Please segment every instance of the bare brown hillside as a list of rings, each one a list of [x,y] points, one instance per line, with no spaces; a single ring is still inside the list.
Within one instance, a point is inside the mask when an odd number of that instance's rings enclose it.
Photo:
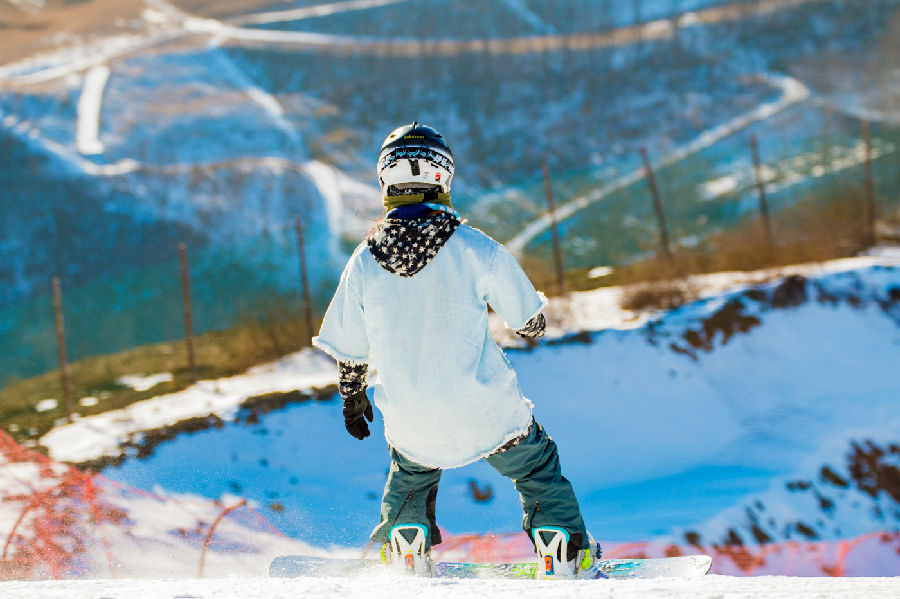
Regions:
[[[42,2],[35,0],[18,0],[14,3],[3,0],[0,4],[0,64],[24,59],[33,54],[76,42],[85,38],[131,32],[143,26],[139,20],[147,5],[143,0],[46,0]],[[208,17],[221,17],[271,7],[281,7],[285,3],[269,0],[171,0],[170,4],[194,15]]]
[[[80,38],[96,35],[106,35],[128,31],[133,21],[139,18],[144,6],[141,0],[88,0],[69,4],[63,0],[47,0],[43,9],[28,0],[22,0],[19,6],[6,2],[0,3],[0,62],[4,63],[26,58],[34,53],[54,48]]]

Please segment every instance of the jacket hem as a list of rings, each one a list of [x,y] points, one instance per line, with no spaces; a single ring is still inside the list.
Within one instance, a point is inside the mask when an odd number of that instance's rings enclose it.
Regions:
[[[399,453],[405,458],[410,461],[425,467],[433,469],[453,469],[460,468],[489,457],[506,444],[510,442],[514,439],[522,436],[528,433],[534,421],[533,413],[529,404],[528,419],[526,423],[505,435],[502,440],[490,449],[465,460],[458,462],[454,462],[447,464],[439,464],[421,460],[394,444],[385,428],[385,437],[390,447],[394,448]]]
[[[312,337],[312,345],[330,356],[337,361],[357,365],[368,364],[368,359],[355,358],[338,350],[332,346],[321,340],[319,336]]]

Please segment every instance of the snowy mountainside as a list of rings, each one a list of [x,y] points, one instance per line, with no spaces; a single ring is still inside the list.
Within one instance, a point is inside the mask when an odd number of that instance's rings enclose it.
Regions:
[[[888,254],[783,270],[774,282],[757,282],[775,272],[709,276],[704,279],[705,298],[667,314],[614,317],[608,291],[588,292],[551,303],[568,303],[579,332],[557,330],[536,346],[506,349],[523,390],[535,404],[535,415],[559,443],[564,470],[576,489],[590,527],[597,538],[612,542],[659,539],[681,544],[742,544],[841,539],[900,529],[896,491],[900,340],[900,261]],[[387,446],[377,433],[361,444],[344,433],[336,401],[290,403],[247,419],[240,404],[257,395],[295,388],[333,384],[336,373],[329,360],[304,353],[227,380],[202,383],[179,394],[147,400],[119,414],[92,417],[58,428],[40,440],[56,460],[118,464],[103,471],[111,479],[142,488],[162,487],[213,498],[237,492],[259,502],[263,514],[288,533],[311,544],[364,543],[384,480]],[[516,530],[520,508],[513,487],[483,463],[444,473],[438,500],[439,523],[451,534]],[[181,418],[207,421],[189,434],[177,434]],[[320,455],[317,460],[298,463],[297,456]],[[168,401],[179,407],[177,414],[164,407]]]
[[[563,462],[598,449],[610,457],[599,464],[577,459],[566,474],[587,498],[587,511],[601,520],[609,508],[608,487],[625,485],[617,494],[639,493],[645,480],[673,477],[671,492],[688,490],[696,481],[676,478],[702,469],[722,468],[734,485],[741,487],[741,469],[767,473],[761,486],[751,484],[756,474],[746,476],[751,489],[723,519],[699,512],[695,521],[668,530],[688,542],[716,543],[839,537],[874,530],[897,530],[900,524],[896,492],[891,488],[897,469],[893,448],[897,445],[900,343],[900,277],[896,267],[875,267],[865,270],[786,279],[701,300],[632,331],[608,331],[574,339],[568,344],[509,354],[524,390],[536,401],[536,415],[560,441]],[[842,488],[790,492],[793,481],[818,479],[826,465],[845,482]],[[873,458],[885,453],[871,468],[887,477],[858,472],[856,445]],[[585,404],[593,406],[599,422],[577,418]],[[560,396],[581,398],[549,405],[540,399]],[[873,475],[885,486],[874,489],[868,481]]]
[[[895,433],[887,434],[880,438],[870,430],[849,433],[826,444],[826,449],[809,456],[796,474],[775,480],[768,491],[747,499],[701,523],[694,529],[683,531],[685,542],[698,545],[711,538],[720,543],[751,545],[764,545],[777,539],[812,540],[823,538],[836,539],[861,537],[874,531],[900,531],[900,444]],[[798,478],[799,472],[805,472],[806,476]]]
[[[334,2],[321,7],[228,3],[144,1],[139,17],[119,22],[116,35],[45,41],[47,52],[0,66],[0,143],[11,160],[0,164],[0,205],[6,215],[0,249],[0,325],[8,350],[0,358],[0,371],[10,379],[52,369],[56,357],[43,314],[31,306],[47,300],[50,275],[59,274],[66,289],[78,289],[66,308],[75,359],[179,336],[178,325],[158,316],[177,311],[178,288],[168,280],[176,241],[188,240],[196,266],[197,331],[223,328],[260,311],[260,298],[287,297],[297,289],[296,247],[290,221],[299,215],[307,226],[313,298],[323,309],[346,252],[381,214],[372,162],[386,131],[414,117],[434,123],[452,143],[459,168],[453,199],[471,221],[499,240],[510,240],[545,210],[538,166],[547,159],[563,199],[589,193],[639,168],[638,147],[648,146],[655,159],[706,138],[725,122],[757,113],[672,176],[673,237],[697,239],[706,230],[729,226],[746,215],[751,191],[697,203],[695,187],[749,165],[742,130],[758,124],[762,151],[776,161],[817,150],[820,137],[837,131],[835,145],[856,147],[858,122],[794,98],[792,113],[759,115],[758,108],[778,99],[781,90],[767,82],[802,62],[808,70],[823,51],[851,56],[850,64],[867,64],[891,31],[896,0],[855,9],[841,2],[759,2],[747,13],[743,3],[715,1],[566,3],[439,0],[426,12],[409,14],[406,2]],[[646,192],[639,177],[619,195],[569,219],[564,241],[571,267],[628,261],[641,251],[649,232],[647,207],[633,198]],[[892,193],[896,130],[875,124],[875,185],[886,198]],[[871,96],[873,85],[895,66],[888,59],[858,86]],[[544,234],[524,249],[532,258],[545,259],[549,241]],[[798,194],[772,194],[773,211],[792,203]],[[824,167],[814,163],[795,175],[804,182]],[[68,10],[98,10],[93,1],[66,4]],[[401,50],[384,54],[377,45],[396,42]],[[147,293],[140,281],[153,279],[156,293]]]

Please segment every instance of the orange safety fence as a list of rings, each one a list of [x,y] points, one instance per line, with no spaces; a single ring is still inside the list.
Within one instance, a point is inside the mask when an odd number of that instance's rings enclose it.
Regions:
[[[123,551],[123,543],[140,543],[129,529],[132,524],[127,506],[135,500],[149,501],[160,508],[179,503],[180,499],[165,497],[118,483],[98,474],[55,462],[42,454],[19,445],[8,435],[0,430],[0,579],[65,578],[101,574],[114,575],[121,560],[116,551]],[[202,576],[206,557],[216,529],[225,517],[238,518],[242,526],[282,538],[286,538],[244,500],[230,506],[206,499],[198,511],[194,505],[184,511],[198,514],[194,528],[175,531],[200,553],[198,575]],[[115,549],[109,538],[114,535],[118,538]],[[214,519],[207,516],[212,513],[219,514]]]

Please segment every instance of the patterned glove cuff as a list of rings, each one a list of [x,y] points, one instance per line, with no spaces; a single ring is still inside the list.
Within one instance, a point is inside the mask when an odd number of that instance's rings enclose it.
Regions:
[[[537,338],[544,335],[546,327],[546,321],[543,314],[539,313],[530,319],[525,326],[514,332],[524,338]]]
[[[339,392],[343,399],[349,398],[357,395],[361,392],[365,392],[367,385],[366,379],[368,370],[368,364],[356,364],[344,362],[339,362]]]

